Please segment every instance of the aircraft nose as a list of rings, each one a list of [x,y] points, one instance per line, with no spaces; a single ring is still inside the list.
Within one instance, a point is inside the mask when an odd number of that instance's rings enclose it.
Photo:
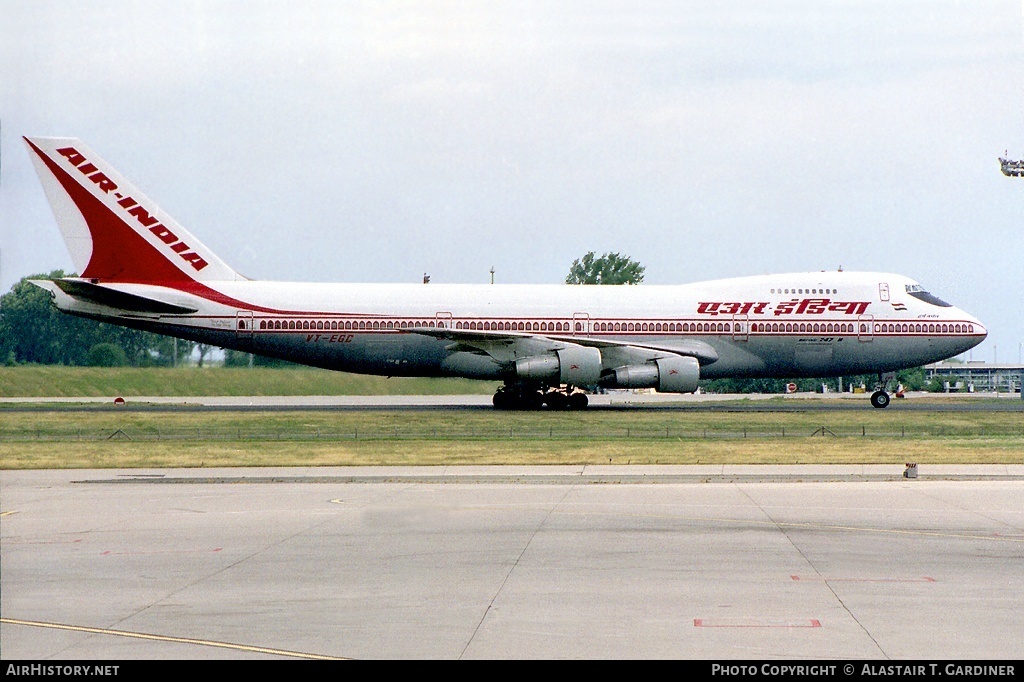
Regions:
[[[966,319],[973,327],[972,335],[976,337],[980,341],[984,340],[988,335],[988,331],[985,325],[977,318],[963,311],[963,319]]]
[[[963,318],[969,321],[971,325],[971,330],[965,340],[966,344],[964,351],[971,349],[978,345],[987,338],[988,332],[987,328],[976,318],[968,314],[964,313]]]

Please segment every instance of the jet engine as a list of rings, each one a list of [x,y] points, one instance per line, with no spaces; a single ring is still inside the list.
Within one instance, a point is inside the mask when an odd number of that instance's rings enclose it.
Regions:
[[[660,392],[693,393],[697,388],[700,373],[698,359],[691,357],[673,356],[660,358],[644,364],[623,366],[614,369],[602,379],[601,384],[609,387],[632,388],[655,388]]]
[[[601,376],[602,365],[601,352],[596,348],[577,346],[568,346],[550,355],[533,356],[516,360],[515,365],[517,377],[525,379],[578,386],[592,386],[598,384]]]

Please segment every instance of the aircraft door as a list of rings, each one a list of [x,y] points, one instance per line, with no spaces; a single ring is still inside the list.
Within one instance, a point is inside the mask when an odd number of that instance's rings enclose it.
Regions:
[[[236,338],[252,338],[253,334],[253,312],[251,311],[236,311],[236,319],[234,327],[235,328]]]
[[[748,316],[744,314],[742,315],[733,315],[733,340],[738,341],[747,341],[748,339],[749,327]]]
[[[886,283],[879,283],[879,291],[880,301],[884,302],[888,302],[890,300],[890,296],[889,285]]]
[[[577,336],[586,336],[590,334],[590,319],[588,313],[580,312],[573,313],[572,335]]]
[[[873,339],[873,315],[861,315],[858,320],[858,340],[862,342],[871,342]]]
[[[452,318],[453,316],[451,312],[437,312],[436,319],[437,327],[442,328],[451,329],[453,325],[452,324]]]

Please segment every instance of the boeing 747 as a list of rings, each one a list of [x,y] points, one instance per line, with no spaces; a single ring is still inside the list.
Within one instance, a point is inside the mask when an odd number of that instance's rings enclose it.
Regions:
[[[497,409],[582,408],[587,406],[586,388],[653,388],[660,392],[692,393],[700,380],[731,377],[815,377],[877,373],[881,383],[870,399],[875,408],[887,407],[886,374],[959,355],[980,343],[988,332],[976,318],[928,293],[919,283],[902,275],[868,272],[813,272],[749,277],[671,286],[336,284],[254,281],[238,274],[77,138],[24,138],[79,276],[33,283],[48,290],[62,312],[190,340],[334,370],[391,376],[463,377],[504,382],[492,400]]]

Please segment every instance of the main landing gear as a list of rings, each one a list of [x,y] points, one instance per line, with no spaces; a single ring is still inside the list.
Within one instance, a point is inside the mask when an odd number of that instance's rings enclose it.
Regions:
[[[879,374],[879,386],[875,392],[871,396],[870,400],[871,404],[874,408],[881,409],[887,408],[891,401],[890,396],[887,391],[888,383],[894,378],[894,374]]]
[[[588,406],[589,401],[586,394],[570,386],[560,387],[551,387],[523,384],[506,384],[493,395],[493,404],[496,410],[539,410],[545,407],[550,410],[583,410]]]

